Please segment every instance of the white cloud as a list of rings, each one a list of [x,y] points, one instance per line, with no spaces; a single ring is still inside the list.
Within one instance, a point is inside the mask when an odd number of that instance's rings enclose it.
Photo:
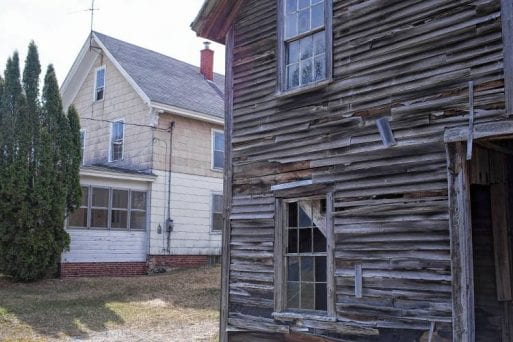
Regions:
[[[34,40],[38,47],[44,74],[47,65],[51,62],[55,66],[59,82],[63,81],[87,36],[90,28],[90,16],[87,10],[91,5],[90,0],[0,0],[0,69],[3,75],[7,58],[17,49],[20,54],[20,58],[23,63],[30,40]],[[190,29],[190,25],[201,7],[203,0],[95,0],[95,8],[100,8],[95,13],[94,26],[95,30],[122,40],[159,52],[195,65],[199,65],[199,51],[202,47],[204,39],[200,38]],[[212,43],[211,48],[215,50],[215,72],[224,73],[224,46]]]

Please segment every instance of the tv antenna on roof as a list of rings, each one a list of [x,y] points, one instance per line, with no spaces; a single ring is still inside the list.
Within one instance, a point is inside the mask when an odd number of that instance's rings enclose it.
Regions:
[[[90,30],[92,33],[93,29],[94,17],[94,12],[99,10],[99,8],[94,8],[94,6],[95,0],[92,0],[91,3],[91,7],[86,10],[91,12],[90,26]]]

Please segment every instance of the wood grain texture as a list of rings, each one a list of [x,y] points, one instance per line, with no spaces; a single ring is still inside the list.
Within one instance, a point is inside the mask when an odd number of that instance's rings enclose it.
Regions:
[[[473,82],[474,139],[506,132],[513,133],[513,123],[504,120],[505,110],[503,24],[501,17],[501,0],[415,0],[409,1],[333,0],[333,81],[293,96],[280,96],[278,40],[277,0],[246,0],[234,22],[234,40],[231,69],[233,73],[232,201],[228,280],[229,294],[228,308],[229,328],[237,330],[237,337],[244,332],[299,332],[344,340],[373,340],[363,332],[371,332],[384,339],[398,329],[415,335],[440,336],[440,329],[458,341],[471,341],[473,337],[473,295],[469,281],[472,277],[469,229],[468,170],[465,165],[465,146],[461,143],[450,144],[447,152],[445,142],[467,140],[470,116],[468,83]],[[302,189],[270,190],[273,185],[309,180],[313,183],[304,187],[301,196],[332,196],[333,251],[334,307],[322,316],[330,319],[303,316],[290,320],[272,314],[283,307],[283,298],[278,298],[283,282],[277,239],[282,239],[279,201],[298,196]],[[382,117],[389,119],[397,144],[389,148],[384,147],[374,120]],[[361,265],[361,296],[355,296],[355,269]],[[364,330],[349,332],[348,326]]]

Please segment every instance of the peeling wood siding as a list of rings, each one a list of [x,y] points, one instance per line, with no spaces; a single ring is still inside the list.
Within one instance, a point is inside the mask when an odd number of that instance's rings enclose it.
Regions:
[[[233,196],[231,216],[228,328],[252,331],[287,332],[290,326],[272,319],[274,287],[273,269],[274,209],[275,195],[269,190],[272,185],[313,178],[313,184],[332,184],[334,189],[336,312],[337,322],[321,324],[313,320],[301,320],[302,325],[319,335],[345,335],[346,326],[399,329],[418,329],[420,334],[430,330],[432,321],[436,323],[435,334],[451,338],[452,303],[447,166],[443,132],[449,128],[469,126],[468,81],[475,81],[475,120],[477,124],[498,121],[505,113],[503,54],[500,0],[415,0],[409,1],[335,0],[333,4],[333,82],[322,89],[291,97],[276,97],[277,0],[247,0],[234,26],[235,36],[233,59]],[[374,119],[388,116],[397,142],[396,146],[386,149],[381,141]],[[354,296],[354,265],[362,265],[362,299]]]

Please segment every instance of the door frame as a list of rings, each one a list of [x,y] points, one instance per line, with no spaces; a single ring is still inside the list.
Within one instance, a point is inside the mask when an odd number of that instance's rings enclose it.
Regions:
[[[473,269],[472,226],[471,217],[470,194],[469,165],[466,159],[466,142],[454,142],[446,145],[448,172],[449,218],[451,259],[453,336],[453,341],[471,342],[475,341],[475,323]]]

